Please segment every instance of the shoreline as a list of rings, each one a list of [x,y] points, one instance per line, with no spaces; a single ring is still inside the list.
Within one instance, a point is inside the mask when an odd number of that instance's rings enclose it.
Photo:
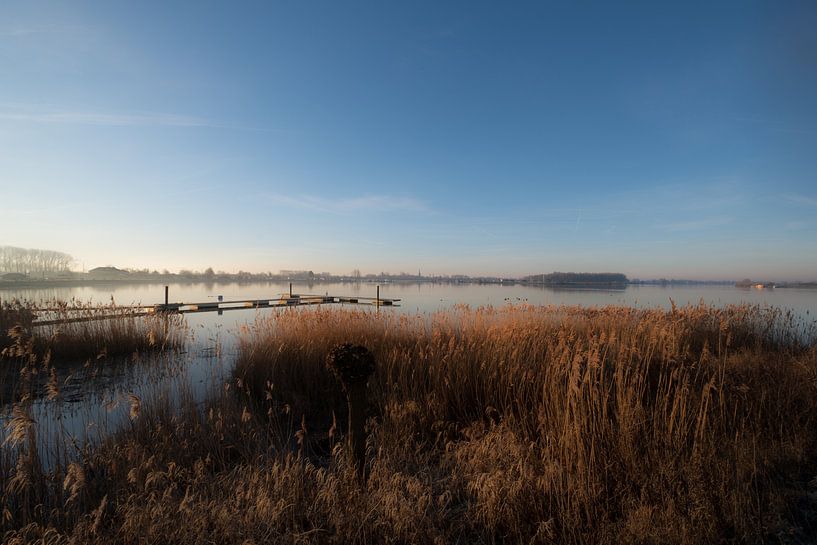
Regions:
[[[308,286],[328,284],[467,284],[535,287],[555,289],[600,290],[624,290],[630,287],[670,287],[709,286],[732,287],[739,289],[750,289],[732,283],[709,281],[660,282],[594,283],[539,283],[508,279],[501,281],[495,281],[452,279],[369,279],[353,280],[344,278],[330,279],[241,279],[219,278],[214,279],[166,278],[129,278],[127,279],[88,279],[52,280],[0,281],[0,293],[6,290],[23,289],[68,288],[106,286],[151,285],[193,285],[202,284],[217,285],[240,284],[271,284],[280,285],[289,283],[300,286]],[[802,283],[782,283],[770,289],[817,289],[817,283],[804,282]]]

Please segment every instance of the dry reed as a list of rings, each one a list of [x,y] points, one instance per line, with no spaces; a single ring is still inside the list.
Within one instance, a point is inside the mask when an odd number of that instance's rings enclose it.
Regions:
[[[260,318],[242,333],[234,380],[202,408],[193,402],[141,404],[128,427],[61,473],[37,476],[29,464],[2,475],[0,490],[8,512],[1,524],[8,542],[189,543],[708,543],[809,543],[815,539],[817,446],[817,352],[806,330],[790,315],[754,307],[711,308],[702,305],[662,311],[624,308],[528,307],[460,309],[427,317],[365,312],[292,309]],[[342,342],[362,343],[374,353],[378,366],[369,387],[373,403],[367,449],[368,481],[362,487],[341,452],[336,430],[343,430],[343,393],[323,363],[328,350]],[[13,481],[21,474],[38,486],[22,489]]]

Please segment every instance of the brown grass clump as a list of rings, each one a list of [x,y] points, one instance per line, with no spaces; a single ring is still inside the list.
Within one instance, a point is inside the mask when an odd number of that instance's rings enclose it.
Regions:
[[[817,508],[817,350],[791,316],[754,307],[652,309],[523,306],[474,310],[464,307],[429,317],[350,311],[293,309],[263,317],[243,332],[234,380],[203,407],[191,402],[141,405],[127,429],[50,477],[25,466],[0,478],[0,496],[9,510],[1,525],[9,542],[40,540],[110,543],[711,543],[809,543],[815,539]],[[332,347],[346,342],[367,346],[378,363],[368,391],[372,402],[367,450],[368,480],[362,485],[342,452],[344,395],[324,361]],[[20,474],[30,481],[28,496],[12,481]]]
[[[15,300],[16,301],[4,301],[0,302],[0,352],[14,344],[14,339],[10,332],[13,328],[18,327],[24,329],[29,329],[34,318],[34,315],[30,306]]]
[[[186,333],[182,316],[167,314],[145,314],[142,309],[131,307],[121,307],[112,302],[107,305],[94,305],[73,300],[69,301],[51,301],[39,304],[16,301],[5,303],[0,308],[0,324],[7,336],[1,349],[6,357],[13,357],[32,351],[40,356],[49,353],[52,361],[97,358],[178,347],[184,345]],[[37,325],[37,321],[45,321],[47,325]],[[16,335],[9,332],[16,327]],[[67,323],[48,323],[60,321]]]
[[[6,403],[10,400],[43,396],[54,400],[59,394],[58,367],[63,376],[79,366],[91,367],[106,364],[109,358],[119,360],[127,356],[138,361],[138,354],[184,348],[188,332],[183,316],[168,314],[146,315],[133,307],[119,307],[113,303],[101,306],[80,303],[74,300],[68,302],[56,301],[39,304],[14,300],[0,304],[0,326],[4,328],[0,334],[0,403]],[[67,323],[36,324],[43,321],[74,320]]]

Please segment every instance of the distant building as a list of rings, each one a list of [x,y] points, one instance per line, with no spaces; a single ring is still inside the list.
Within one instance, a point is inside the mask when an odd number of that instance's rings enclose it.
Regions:
[[[110,266],[106,266],[104,267],[98,267],[88,271],[88,276],[90,279],[101,280],[115,280],[125,278],[129,276],[129,272]]]
[[[291,280],[313,280],[315,275],[313,271],[299,270],[280,270],[279,273],[280,276]]]

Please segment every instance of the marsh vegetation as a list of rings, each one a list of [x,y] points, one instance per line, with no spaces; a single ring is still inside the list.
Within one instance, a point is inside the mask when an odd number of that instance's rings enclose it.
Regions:
[[[24,395],[12,407],[0,460],[1,527],[6,542],[191,543],[603,543],[808,542],[815,538],[817,475],[817,352],[812,331],[790,313],[750,306],[715,308],[704,305],[642,310],[625,307],[462,307],[429,315],[309,308],[264,313],[241,331],[233,376],[202,403],[185,394],[146,401],[132,396],[128,424],[94,446],[71,452],[47,470],[37,456],[37,428]],[[361,480],[343,448],[345,399],[325,360],[332,347],[347,341],[368,347],[378,364],[368,386],[370,404],[365,480]],[[43,372],[50,364],[31,355],[23,372]]]
[[[65,377],[78,367],[97,367],[125,359],[136,362],[146,353],[183,349],[187,340],[187,328],[181,315],[160,314],[148,315],[133,307],[122,307],[115,304],[97,305],[76,300],[64,301],[55,300],[35,303],[28,301],[11,300],[0,303],[0,404],[16,398],[42,396],[47,380],[57,380],[58,376]],[[47,321],[47,325],[35,325],[38,319]]]

